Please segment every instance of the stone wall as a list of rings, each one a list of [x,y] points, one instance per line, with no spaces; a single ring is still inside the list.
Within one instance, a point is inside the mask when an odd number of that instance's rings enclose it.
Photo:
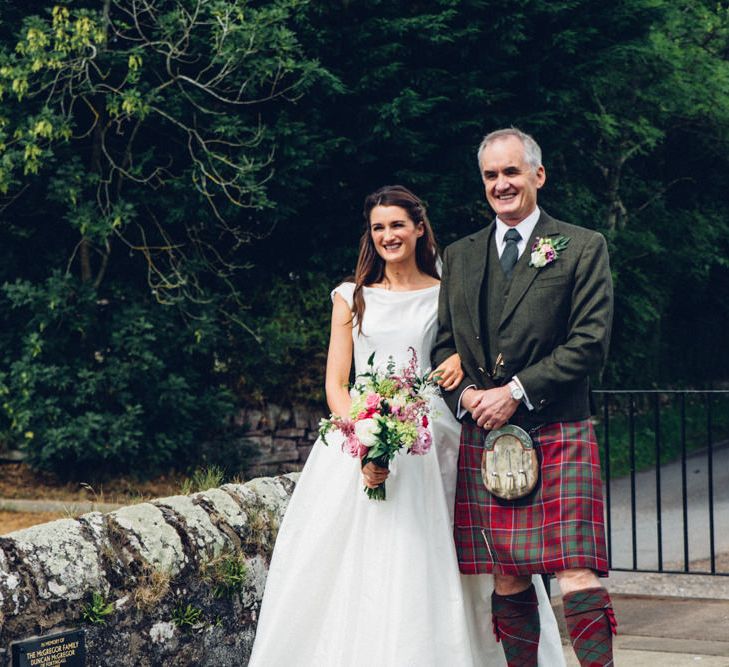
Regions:
[[[0,537],[0,664],[10,664],[10,642],[75,628],[86,629],[87,665],[95,667],[149,667],[158,666],[235,667],[247,664],[255,631],[256,621],[276,532],[298,475],[290,474],[275,478],[259,478],[242,485],[231,484],[188,496],[176,496],[125,507],[108,514],[94,512],[29,528]]]
[[[245,408],[239,411],[235,421],[242,430],[241,440],[254,452],[250,465],[245,470],[248,478],[300,471],[318,435],[318,424],[326,409],[323,405],[320,409],[299,405],[284,407],[269,403],[265,408]]]

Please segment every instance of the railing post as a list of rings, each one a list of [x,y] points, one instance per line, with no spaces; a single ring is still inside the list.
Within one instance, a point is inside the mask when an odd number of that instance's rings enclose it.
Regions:
[[[637,570],[637,546],[636,513],[636,475],[635,452],[635,405],[634,394],[630,391],[629,398],[629,456],[630,478],[631,500],[631,525],[632,547],[632,556],[633,570]]]
[[[609,411],[609,394],[603,393],[603,422],[605,453],[605,481],[606,503],[607,535],[608,567],[612,569],[612,542],[611,499],[611,477],[610,446]]]
[[[708,467],[707,471],[708,481],[709,525],[710,547],[710,570],[712,574],[716,573],[715,533],[714,528],[714,500],[713,477],[713,434],[712,405],[712,395],[706,392],[707,435],[707,445]]]
[[[656,493],[656,518],[657,540],[658,570],[663,570],[662,533],[661,479],[661,452],[660,409],[660,395],[656,392],[653,396],[654,424],[655,457],[656,463],[655,473]]]
[[[682,500],[683,532],[684,560],[684,572],[690,572],[689,561],[688,506],[687,481],[687,453],[686,430],[686,393],[680,393],[680,431],[681,453]]]

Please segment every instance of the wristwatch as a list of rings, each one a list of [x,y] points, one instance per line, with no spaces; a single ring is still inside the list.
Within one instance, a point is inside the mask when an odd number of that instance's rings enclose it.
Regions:
[[[514,400],[521,401],[524,397],[524,391],[515,380],[511,380],[508,385],[511,395]]]

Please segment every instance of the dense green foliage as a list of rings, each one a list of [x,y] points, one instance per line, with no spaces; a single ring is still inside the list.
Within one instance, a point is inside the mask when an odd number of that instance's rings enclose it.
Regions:
[[[214,438],[230,416],[234,405],[227,359],[237,356],[232,345],[254,342],[245,326],[238,275],[244,268],[239,248],[271,229],[273,204],[264,185],[272,176],[276,149],[274,108],[294,103],[323,72],[304,52],[293,29],[302,5],[298,0],[276,0],[272,2],[160,0],[140,3],[127,0],[97,2],[5,3],[0,48],[0,191],[2,202],[0,293],[1,342],[0,380],[7,439],[24,445],[36,465],[78,475],[132,470],[146,474],[171,465],[186,466],[199,460],[203,443]]]
[[[308,126],[335,139],[338,150],[318,165],[319,171],[311,176],[312,195],[295,220],[279,226],[266,248],[282,272],[321,266],[335,279],[351,270],[358,231],[358,208],[365,194],[385,182],[403,182],[425,197],[442,244],[483,225],[489,218],[475,161],[475,149],[486,130],[514,124],[534,134],[542,145],[548,179],[539,201],[556,217],[601,230],[609,239],[617,293],[616,315],[611,360],[603,382],[609,386],[642,386],[660,383],[703,385],[728,378],[729,354],[721,341],[729,320],[727,293],[729,234],[729,198],[725,185],[728,163],[729,117],[728,9],[718,3],[675,0],[528,2],[511,4],[507,13],[490,1],[387,3],[372,0],[319,9],[313,19],[321,62],[345,84],[347,90],[326,105],[303,105]]]
[[[214,357],[213,338],[204,334],[204,326],[180,331],[179,323],[160,306],[149,306],[114,290],[109,299],[98,299],[95,289],[55,273],[39,285],[20,280],[4,286],[1,305],[23,329],[16,328],[10,336],[4,336],[3,351],[8,370],[0,376],[0,393],[14,433],[22,434],[32,461],[43,468],[66,470],[77,476],[125,470],[153,470],[193,462],[200,442],[221,427],[232,408],[232,396],[215,377],[211,364]]]
[[[425,198],[442,245],[484,225],[489,217],[474,156],[484,132],[513,124],[533,134],[542,145],[548,179],[539,201],[554,216],[602,231],[610,244],[617,299],[612,355],[602,386],[702,385],[729,379],[729,349],[723,342],[729,321],[729,203],[725,175],[729,168],[729,9],[713,0],[524,0],[505,7],[490,0],[336,0],[326,3],[291,0],[57,0],[4,3],[0,23],[0,377],[6,441],[24,444],[38,465],[59,469],[150,469],[199,460],[199,444],[224,424],[235,401],[320,401],[328,326],[329,290],[353,270],[364,195],[384,183],[403,182]]]

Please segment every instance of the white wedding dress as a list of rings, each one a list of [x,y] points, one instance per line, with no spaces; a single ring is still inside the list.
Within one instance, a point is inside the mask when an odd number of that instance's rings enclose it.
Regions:
[[[328,436],[329,446],[317,441],[302,472],[279,531],[265,589],[250,666],[261,667],[436,667],[505,666],[503,651],[492,633],[490,611],[491,575],[460,575],[452,535],[452,518],[460,428],[441,398],[437,400],[432,421],[433,449],[426,456],[399,455],[391,462],[386,501],[370,501],[363,491],[359,461],[342,452],[336,435]],[[415,348],[422,369],[430,366],[429,354],[436,334],[438,285],[423,290],[400,292],[364,287],[366,307],[362,335],[353,330],[355,370],[361,372],[374,351],[376,364],[385,364],[390,355],[402,366],[409,360],[408,347]],[[540,579],[536,578],[541,614],[540,666],[559,667],[565,664],[556,622]],[[354,284],[345,283],[335,289],[351,306]]]

